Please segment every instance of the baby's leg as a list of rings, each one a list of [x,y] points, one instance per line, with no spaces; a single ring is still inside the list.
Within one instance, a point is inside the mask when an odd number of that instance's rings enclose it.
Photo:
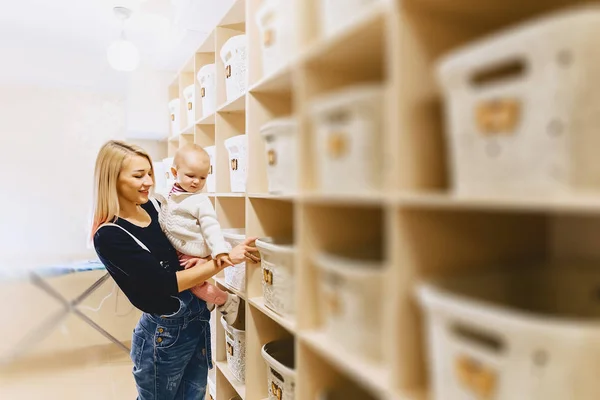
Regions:
[[[196,286],[191,289],[192,293],[201,299],[214,304],[219,305],[224,305],[228,297],[228,294],[214,285],[208,282],[205,282]]]

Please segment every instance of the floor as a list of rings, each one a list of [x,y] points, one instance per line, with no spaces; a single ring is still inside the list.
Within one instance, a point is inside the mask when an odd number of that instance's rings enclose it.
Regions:
[[[0,399],[7,400],[82,400],[132,400],[136,398],[136,391],[131,372],[132,366],[128,354],[114,345],[106,344],[75,350],[55,352],[49,352],[23,358],[7,367],[0,368]]]

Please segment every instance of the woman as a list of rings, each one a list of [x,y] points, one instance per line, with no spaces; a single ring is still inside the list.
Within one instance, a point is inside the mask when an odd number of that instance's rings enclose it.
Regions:
[[[161,229],[158,220],[158,201],[149,198],[150,190],[154,184],[151,158],[141,148],[118,141],[110,141],[103,146],[98,155],[95,172],[95,205],[93,231],[94,246],[99,257],[113,278],[131,302],[143,313],[133,332],[131,354],[139,400],[204,399],[208,371],[212,366],[210,343],[209,312],[204,301],[193,295],[189,290],[223,270],[212,261],[198,264],[198,259],[187,259],[181,266],[176,252]],[[259,259],[252,254],[256,249],[248,245],[256,238],[249,238],[231,251],[231,260],[236,264],[246,259],[255,262]]]

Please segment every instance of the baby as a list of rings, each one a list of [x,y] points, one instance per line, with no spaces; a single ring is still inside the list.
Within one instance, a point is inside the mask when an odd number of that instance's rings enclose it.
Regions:
[[[233,266],[228,254],[231,248],[223,237],[220,225],[216,217],[216,213],[208,196],[200,192],[205,185],[210,168],[210,158],[207,152],[199,146],[193,144],[184,146],[176,152],[171,169],[175,182],[167,198],[162,200],[159,218],[160,224],[167,237],[178,252],[180,257],[189,256],[201,258],[208,261],[212,257],[220,267],[223,263]],[[198,297],[206,301],[210,311],[214,303],[230,325],[236,320],[240,301],[238,297],[220,289],[207,282],[190,289]]]

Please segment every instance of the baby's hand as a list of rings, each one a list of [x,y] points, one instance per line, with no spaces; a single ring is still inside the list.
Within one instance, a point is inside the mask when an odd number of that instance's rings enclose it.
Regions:
[[[230,266],[234,266],[228,254],[224,253],[223,254],[219,254],[216,258],[218,267],[222,269],[223,265]]]

